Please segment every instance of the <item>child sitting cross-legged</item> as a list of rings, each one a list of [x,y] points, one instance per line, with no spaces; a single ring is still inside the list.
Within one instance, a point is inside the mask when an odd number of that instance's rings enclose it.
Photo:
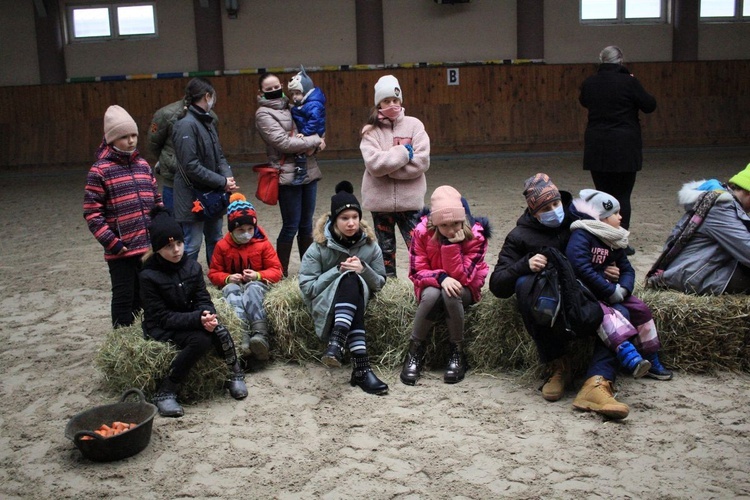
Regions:
[[[573,201],[574,210],[582,217],[571,224],[571,234],[568,244],[566,254],[577,276],[592,292],[600,302],[611,307],[620,313],[626,321],[618,328],[600,328],[599,332],[605,344],[613,350],[623,367],[637,378],[647,376],[660,380],[670,380],[674,374],[661,364],[658,355],[660,343],[651,311],[643,301],[632,295],[635,279],[635,272],[627,257],[629,231],[620,226],[620,205],[617,199],[606,193],[591,189],[584,189],[579,193],[580,198]],[[605,269],[613,265],[619,270],[619,277],[609,276]],[[603,326],[607,326],[607,314]]]
[[[269,359],[269,345],[266,315],[263,305],[263,300],[271,284],[278,282],[282,277],[282,267],[277,254],[262,227],[258,225],[256,209],[241,193],[234,193],[230,198],[230,204],[227,209],[228,233],[216,244],[207,278],[220,289],[227,303],[232,306],[238,318],[242,321],[244,326],[242,347],[245,352],[250,352],[258,360],[264,361]]]

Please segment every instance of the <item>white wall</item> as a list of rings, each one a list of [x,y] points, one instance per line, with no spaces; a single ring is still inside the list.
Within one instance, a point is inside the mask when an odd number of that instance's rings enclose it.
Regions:
[[[579,21],[579,0],[544,0],[545,55],[545,62],[552,64],[573,63],[598,63],[598,55],[602,48],[611,45],[616,45],[621,48],[627,61],[641,62],[648,61],[672,61],[672,24],[644,25],[615,25],[601,26],[581,25]]]
[[[698,60],[707,60],[750,59],[750,23],[700,23],[698,31],[699,35]],[[750,0],[745,0],[745,2],[750,2]]]
[[[222,23],[226,69],[339,65],[356,63],[356,21],[355,0],[240,0],[239,19],[229,20],[222,8]],[[516,0],[471,0],[469,4],[441,5],[431,0],[383,0],[385,63],[452,62],[516,58]],[[159,38],[149,40],[78,43],[65,46],[67,75],[75,77],[198,70],[193,0],[157,0]],[[606,45],[615,44],[622,48],[628,61],[670,61],[672,54],[672,24],[616,26],[582,26],[578,20],[578,0],[545,0],[545,62],[555,64],[596,62],[599,51]],[[0,85],[31,85],[40,82],[32,1],[0,0],[0,65]],[[706,24],[699,25],[699,59],[750,59],[750,23]],[[59,0],[62,10],[68,0]]]
[[[516,58],[517,35],[516,30],[516,0],[474,0],[466,4],[437,4],[432,0],[383,0],[385,63],[390,64],[409,62],[451,62],[474,61]]]
[[[282,0],[241,0],[238,19],[229,19],[223,12],[223,29],[225,64],[226,69],[285,67],[339,65],[356,63],[356,29],[355,2],[346,0]]]
[[[40,78],[36,39],[35,18],[33,3],[29,1],[18,2],[17,0],[0,0],[0,52],[0,86],[39,84]]]
[[[158,0],[157,6],[158,37],[154,39],[96,42],[79,42],[65,45],[65,55],[68,77],[84,77],[91,76],[192,71],[197,70],[197,59],[193,3],[189,0]]]

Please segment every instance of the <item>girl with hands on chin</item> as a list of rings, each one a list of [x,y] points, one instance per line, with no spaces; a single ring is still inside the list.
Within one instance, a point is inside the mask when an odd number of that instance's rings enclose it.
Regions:
[[[444,377],[445,383],[457,383],[463,379],[468,368],[464,352],[464,312],[466,307],[480,300],[482,287],[488,272],[488,264],[484,261],[491,231],[488,221],[483,218],[474,219],[471,215],[466,202],[455,188],[441,185],[431,196],[431,209],[424,209],[419,223],[413,232],[410,250],[410,262],[409,277],[414,284],[418,305],[408,351],[400,377],[404,384],[415,385],[420,376],[423,365],[427,338],[437,318],[443,315],[449,332],[450,355]]]
[[[350,351],[353,368],[350,383],[371,394],[385,394],[389,387],[376,377],[371,368],[367,351],[364,318],[365,309],[372,294],[381,289],[387,278],[381,250],[376,241],[374,233],[367,223],[361,219],[362,211],[359,201],[353,194],[353,185],[347,181],[342,181],[336,187],[336,193],[331,199],[331,213],[321,217],[316,224],[313,243],[303,256],[300,267],[299,280],[303,298],[312,315],[317,335],[328,343],[321,360],[328,367],[342,367],[345,347]]]

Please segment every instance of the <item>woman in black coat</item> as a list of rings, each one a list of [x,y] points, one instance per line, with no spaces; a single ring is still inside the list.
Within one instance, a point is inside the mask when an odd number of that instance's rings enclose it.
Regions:
[[[588,109],[588,125],[585,133],[584,170],[589,170],[596,189],[608,193],[621,202],[622,227],[629,228],[631,211],[630,197],[636,180],[636,173],[642,169],[642,143],[639,111],[650,113],[656,109],[656,101],[623,64],[623,56],[619,47],[609,46],[601,51],[598,73],[586,79],[582,85],[579,100],[582,105]]]

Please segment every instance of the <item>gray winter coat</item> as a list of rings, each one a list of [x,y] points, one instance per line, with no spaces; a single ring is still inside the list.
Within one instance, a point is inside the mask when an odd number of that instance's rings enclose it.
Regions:
[[[154,171],[161,176],[163,185],[169,187],[173,187],[173,181],[177,168],[177,163],[174,146],[172,138],[173,127],[175,122],[180,119],[184,108],[184,100],[179,100],[163,107],[156,111],[152,119],[148,134],[148,142],[150,151],[156,156],[158,161]],[[215,127],[219,119],[212,110],[209,114],[214,118],[214,125]]]
[[[191,106],[185,116],[174,123],[172,136],[177,160],[185,174],[194,188],[205,192],[216,189],[222,189],[226,186],[227,178],[233,176],[231,168],[225,158],[219,142],[218,135],[211,115],[197,111],[195,107]],[[197,222],[196,216],[191,211],[194,198],[192,188],[188,186],[179,170],[175,173],[174,182],[174,211],[175,219],[179,222]]]
[[[255,126],[266,145],[266,152],[269,163],[275,167],[282,169],[279,181],[280,185],[290,185],[294,179],[295,174],[294,155],[298,153],[303,153],[320,145],[321,139],[317,134],[300,138],[296,137],[296,130],[286,97],[270,100],[260,97],[258,101],[258,108],[255,115]],[[307,176],[303,183],[304,184],[321,179],[322,175],[315,156],[307,156]]]
[[[729,192],[725,192],[717,200],[696,232],[676,258],[668,267],[656,284],[687,293],[710,295],[722,295],[739,262],[750,268],[750,219],[736,199]],[[689,210],[703,191],[695,189],[705,181],[698,181],[685,184],[679,193],[679,201]],[[686,213],[678,223],[678,228],[688,215]]]
[[[305,302],[312,314],[317,335],[322,339],[327,339],[333,320],[333,301],[339,282],[344,275],[338,270],[338,265],[351,256],[357,256],[365,268],[359,277],[364,293],[364,302],[366,306],[372,293],[381,289],[386,281],[386,274],[381,250],[377,242],[373,231],[364,220],[360,222],[363,233],[362,239],[350,248],[343,247],[333,239],[328,215],[324,215],[317,221],[314,232],[314,244],[309,247],[300,264],[299,281],[302,294]]]

